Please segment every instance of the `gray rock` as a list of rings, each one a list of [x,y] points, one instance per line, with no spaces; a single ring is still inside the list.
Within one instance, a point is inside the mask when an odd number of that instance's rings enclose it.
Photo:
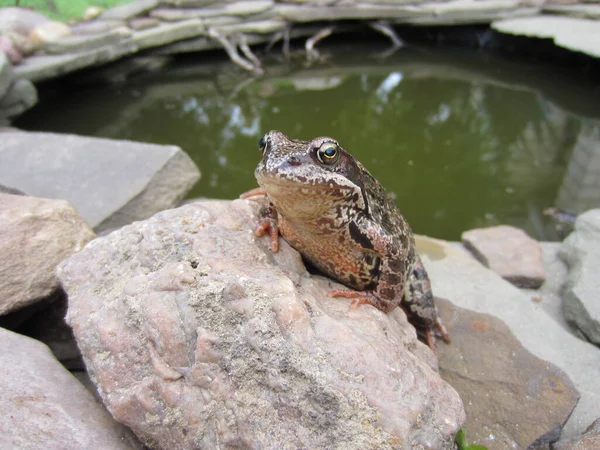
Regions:
[[[205,29],[201,21],[197,19],[191,19],[185,21],[169,24],[165,24],[152,28],[135,32],[133,39],[136,45],[140,49],[161,46],[177,41],[196,37],[203,34]]]
[[[159,0],[135,0],[106,10],[100,14],[99,18],[103,20],[126,20],[145,13],[158,6],[160,2]]]
[[[12,84],[5,95],[0,100],[0,120],[13,118],[23,113],[35,105],[38,100],[37,90],[32,82],[26,79],[17,79]]]
[[[42,14],[27,8],[11,7],[2,7],[0,10],[0,34],[4,34],[8,32],[15,32],[25,36],[29,34],[33,28],[49,21],[49,19]]]
[[[0,407],[4,413],[0,424],[0,448],[29,450],[40,449],[51,449],[78,450],[88,448],[97,448],[121,450],[136,448],[127,441],[132,441],[130,432],[114,421],[106,411],[97,403],[93,397],[69,372],[56,361],[47,347],[37,341],[0,328]]]
[[[597,21],[594,20],[552,16],[541,16],[525,18],[517,18],[497,21],[492,23],[492,28],[502,33],[541,38],[553,39],[555,45],[574,51],[581,52],[594,57],[600,57],[600,28]]]
[[[568,278],[563,291],[563,310],[566,320],[580,330],[586,338],[596,345],[600,345],[600,304],[598,300],[600,295],[600,278],[598,274],[600,270],[600,209],[588,211],[577,218],[574,231],[564,242],[560,252],[561,256],[569,266]]]
[[[17,189],[7,186],[0,184],[0,193],[10,194],[15,195],[25,195],[25,193]],[[13,129],[12,128],[11,132],[15,131],[19,130]],[[3,130],[1,129],[0,129],[1,132]]]
[[[129,27],[133,30],[141,30],[155,27],[160,25],[160,21],[154,18],[150,17],[142,17],[140,18],[134,18],[129,21]]]
[[[83,34],[66,36],[56,40],[48,42],[43,46],[43,50],[48,53],[55,54],[69,53],[88,52],[106,46],[111,46],[117,44],[123,40],[129,38],[133,32],[126,27],[119,27],[103,33],[91,34]]]
[[[104,401],[116,419],[130,426],[136,434],[155,448],[215,448],[219,445],[259,448],[365,449],[454,448],[453,437],[464,421],[463,405],[456,392],[437,375],[435,355],[417,339],[415,331],[400,308],[387,315],[366,304],[349,311],[349,301],[328,296],[338,285],[322,277],[308,275],[297,252],[282,242],[282,249],[275,255],[268,248],[268,239],[257,238],[252,234],[260,207],[255,201],[203,201],[160,213],[147,221],[135,223],[94,241],[80,255],[66,261],[57,272],[69,296],[68,322],[74,331],[91,376]]]
[[[413,6],[399,6],[367,4],[363,5],[359,8],[355,5],[341,5],[333,7],[323,6],[311,6],[287,4],[280,4],[277,8],[275,15],[280,18],[295,22],[309,22],[331,20],[370,19],[396,19],[420,16],[424,16],[423,12]]]
[[[541,256],[541,248],[538,242],[530,237],[523,230],[510,226],[503,225],[470,230],[462,233],[462,240],[467,249],[483,264],[509,281],[519,287],[530,288],[538,288],[545,281],[545,274]]]
[[[600,5],[591,5],[593,4],[586,5],[576,4],[568,5],[543,5],[543,12],[547,12],[553,14],[557,14],[566,15],[572,17],[586,18],[593,19],[600,19]]]
[[[22,190],[28,194],[68,200],[91,227],[100,230],[121,226],[136,220],[144,219],[161,210],[172,207],[180,201],[199,178],[198,169],[186,153],[176,146],[169,146],[48,133],[4,133],[0,142],[0,183]]]
[[[564,261],[560,258],[559,253],[562,243],[558,242],[540,242],[542,250],[542,259],[546,276],[546,280],[542,286],[537,290],[529,289],[522,289],[522,292],[530,298],[530,300],[536,303],[558,324],[566,331],[573,333],[573,329],[568,324],[563,314],[562,295],[563,287],[567,279],[568,269]]]
[[[7,57],[4,53],[0,51],[0,100],[5,96],[14,79],[14,73],[10,62]]]
[[[502,321],[490,315],[473,312],[453,305],[449,302],[438,300],[437,304],[445,324],[451,330],[452,340],[451,345],[438,344],[440,371],[443,378],[458,391],[464,403],[468,419],[464,426],[469,443],[483,445],[489,450],[504,450],[508,448],[528,448],[557,441],[563,426],[577,403],[579,394],[565,373],[552,364],[538,358],[526,351]]]
[[[594,421],[581,436],[565,441],[561,441],[558,445],[554,447],[554,450],[596,450],[600,448],[600,418]]]
[[[117,44],[110,46],[105,46],[92,51],[73,54],[32,56],[27,58],[18,66],[14,68],[17,77],[25,78],[35,82],[56,77],[87,67],[110,62],[137,51],[138,49],[131,39],[123,39]]]
[[[172,21],[176,21],[193,18],[204,18],[224,16],[246,16],[263,12],[273,7],[274,3],[270,0],[258,0],[254,1],[249,1],[230,3],[222,3],[216,8],[190,8],[186,9],[174,8],[158,8],[152,11],[150,15],[161,20]]]
[[[553,363],[567,374],[581,395],[579,402],[563,430],[563,437],[568,438],[578,435],[596,418],[600,416],[600,383],[598,383],[598,367],[600,367],[600,349],[577,338],[568,332],[550,316],[538,302],[534,302],[518,289],[493,272],[443,241],[420,238],[418,246],[427,270],[431,278],[435,295],[449,300],[456,305],[476,312],[490,314],[503,320],[523,346],[527,350],[539,358]]]
[[[105,33],[115,29],[123,27],[127,25],[127,22],[123,20],[102,20],[98,19],[90,22],[83,22],[75,24],[71,28],[73,35],[91,35]]]
[[[49,295],[58,288],[58,281],[54,273],[56,265],[61,261],[79,250],[90,240],[94,238],[94,234],[66,201],[44,199],[18,195],[0,194],[0,246],[2,253],[0,260],[0,315],[19,309]]]

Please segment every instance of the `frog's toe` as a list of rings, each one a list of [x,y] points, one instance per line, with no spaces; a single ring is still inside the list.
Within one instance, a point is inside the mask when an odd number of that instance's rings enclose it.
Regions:
[[[330,292],[330,296],[335,297],[341,297],[354,299],[353,300],[350,305],[350,311],[354,310],[359,306],[365,304],[370,305],[378,309],[381,309],[379,305],[380,303],[376,296],[370,292],[366,292],[347,290],[334,290]]]

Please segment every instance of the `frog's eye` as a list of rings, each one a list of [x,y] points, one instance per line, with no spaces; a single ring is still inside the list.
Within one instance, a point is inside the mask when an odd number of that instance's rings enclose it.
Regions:
[[[337,144],[330,142],[326,142],[318,149],[316,154],[319,161],[323,164],[330,165],[335,163],[339,158],[339,150]]]
[[[261,152],[264,153],[266,149],[269,142],[269,138],[267,134],[264,134],[260,139],[258,143],[258,146]]]

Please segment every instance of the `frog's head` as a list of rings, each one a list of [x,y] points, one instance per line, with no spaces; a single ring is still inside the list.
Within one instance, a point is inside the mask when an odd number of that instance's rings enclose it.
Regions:
[[[327,208],[345,203],[359,209],[366,209],[366,199],[363,182],[364,168],[331,137],[320,137],[309,141],[295,140],[278,131],[270,131],[261,138],[259,142],[262,158],[255,171],[255,175],[260,186],[264,188],[270,199],[280,211],[292,209],[299,211],[323,214]]]

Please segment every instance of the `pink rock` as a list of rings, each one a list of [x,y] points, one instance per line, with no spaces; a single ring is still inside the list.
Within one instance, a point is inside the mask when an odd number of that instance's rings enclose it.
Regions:
[[[0,247],[2,251],[0,258],[0,315],[16,310],[48,296],[60,286],[54,272],[57,264],[82,248],[95,234],[79,216],[68,202],[61,200],[54,200],[0,193]]]
[[[259,206],[256,202],[201,201],[161,213],[97,239],[60,266],[58,273],[69,297],[68,323],[72,326],[88,370],[103,400],[116,419],[131,427],[142,440],[156,448],[215,448],[221,446],[260,448],[364,449],[369,448],[454,448],[454,436],[465,420],[463,405],[457,393],[438,376],[435,355],[417,339],[415,331],[400,308],[387,315],[366,304],[350,311],[348,300],[330,297],[328,293],[341,285],[307,272],[298,253],[283,242],[279,254],[270,252],[268,240],[253,235]]]
[[[510,226],[502,225],[498,226],[465,231],[462,235],[463,244],[469,249],[480,262],[512,283],[519,287],[526,288],[537,288],[542,285],[545,280],[545,273],[541,256],[541,248],[538,242],[530,237],[523,230]]]

